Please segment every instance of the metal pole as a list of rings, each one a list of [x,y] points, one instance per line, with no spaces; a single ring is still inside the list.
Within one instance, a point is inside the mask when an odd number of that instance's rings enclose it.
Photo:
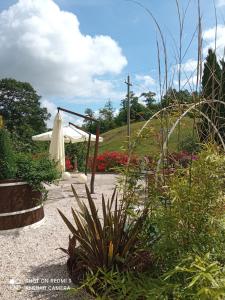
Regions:
[[[130,153],[130,144],[131,146],[130,140],[131,136],[130,119],[130,86],[132,86],[132,84],[130,82],[130,77],[128,74],[127,81],[124,82],[127,84],[127,129],[128,145],[128,153]]]
[[[100,127],[98,122],[97,124],[96,131],[96,135],[95,148],[93,161],[92,168],[92,173],[90,186],[91,194],[94,194],[94,183],[96,170],[97,164],[98,147],[99,143]]]

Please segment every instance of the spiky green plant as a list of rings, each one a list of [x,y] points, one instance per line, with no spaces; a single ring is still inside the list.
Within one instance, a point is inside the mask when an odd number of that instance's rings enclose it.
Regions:
[[[72,213],[75,225],[72,224],[63,213],[59,210],[60,215],[71,232],[73,236],[69,238],[69,250],[61,249],[69,255],[68,265],[70,274],[72,278],[75,282],[83,278],[89,270],[94,273],[100,268],[105,270],[109,270],[116,267],[122,270],[129,269],[129,266],[133,268],[137,266],[139,262],[137,259],[138,245],[138,235],[143,223],[147,216],[148,208],[145,208],[138,218],[131,218],[128,213],[129,201],[119,201],[118,196],[115,189],[111,198],[107,200],[102,195],[102,213],[103,217],[101,218],[87,186],[86,190],[88,202],[88,206],[80,200],[73,186],[72,188],[80,211],[72,209]],[[137,262],[133,265],[132,260]]]

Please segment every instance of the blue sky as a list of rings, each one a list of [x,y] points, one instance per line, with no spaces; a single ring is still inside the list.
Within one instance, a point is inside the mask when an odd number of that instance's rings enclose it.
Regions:
[[[19,2],[14,0],[1,0],[0,5],[0,11],[8,10],[7,20],[12,15],[12,20],[0,31],[7,41],[9,36],[17,35],[8,42],[9,48],[0,49],[0,77],[10,76],[20,80],[30,81],[43,97],[43,102],[53,114],[57,105],[79,112],[84,112],[85,108],[90,107],[95,111],[102,107],[107,100],[111,99],[115,108],[119,108],[120,100],[126,92],[124,81],[129,73],[133,84],[133,90],[138,94],[143,91],[152,90],[158,93],[157,72],[156,38],[158,34],[155,26],[150,17],[144,9],[131,1],[121,0],[55,0],[54,3],[58,5],[60,12],[67,11],[76,16],[79,23],[79,39],[75,40],[70,49],[74,49],[74,54],[64,47],[70,47],[70,36],[73,40],[73,30],[68,34],[69,27],[72,22],[71,16],[67,16],[67,21],[62,24],[54,25],[51,29],[51,24],[57,21],[57,10],[51,12],[51,6],[45,6],[53,0],[21,0],[19,5],[9,13],[10,6]],[[140,3],[152,12],[160,24],[166,40],[170,67],[176,64],[174,56],[174,45],[178,40],[178,20],[175,0],[139,0]],[[203,21],[203,32],[207,32],[204,48],[212,43],[213,28],[215,24],[213,1],[209,0],[201,0],[201,6]],[[186,19],[183,41],[184,46],[188,44],[197,24],[196,0],[191,0]],[[220,26],[219,37],[220,47],[225,44],[224,31],[225,0],[216,0],[218,19]],[[182,63],[186,64],[187,73],[191,70],[191,63],[196,60],[196,38]],[[80,41],[85,44],[78,51],[80,60],[87,44],[89,61],[83,60],[82,65],[73,59],[80,44],[76,41]],[[15,61],[14,67],[1,66],[1,61]],[[25,44],[37,38],[37,50]],[[69,53],[70,59],[63,64],[63,59],[68,60],[63,55],[59,58],[59,51]],[[59,49],[56,56],[45,55],[44,51],[51,53],[51,49]],[[32,33],[34,15],[44,22],[36,22]],[[179,3],[184,9],[189,1],[183,0]],[[2,12],[0,18],[0,25],[5,23]],[[35,1],[40,3],[35,9],[31,7]],[[98,65],[102,66],[98,72],[93,71]],[[45,33],[43,28],[44,24],[50,29]],[[55,29],[56,34],[52,39],[51,30]],[[93,39],[97,36],[103,36],[99,41]],[[61,44],[57,41],[57,33],[60,37]],[[107,40],[104,36],[109,36],[112,40]],[[69,61],[74,69],[69,69]],[[36,26],[40,26],[40,30],[36,30]],[[48,59],[52,60],[48,67]],[[69,38],[64,40],[63,35]],[[31,27],[25,27],[30,23]],[[30,37],[34,32],[34,38]],[[14,40],[18,38],[18,44]],[[95,60],[94,64],[90,59]],[[69,80],[69,76],[74,79]],[[85,38],[88,34],[89,38]]]

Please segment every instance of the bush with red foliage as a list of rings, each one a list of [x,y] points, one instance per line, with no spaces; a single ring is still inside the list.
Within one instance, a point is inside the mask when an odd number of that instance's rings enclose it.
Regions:
[[[73,166],[70,159],[68,158],[66,158],[65,161],[65,166],[67,171],[69,171],[73,169]]]
[[[115,168],[120,167],[126,166],[128,163],[128,156],[126,153],[115,151],[110,152],[108,151],[98,155],[97,159],[97,163],[96,172],[106,172],[115,171]],[[190,153],[186,151],[181,151],[179,152],[174,152],[169,154],[167,160],[166,158],[167,163],[164,167],[164,174],[170,174],[174,172],[176,168],[180,166],[184,167],[188,166],[191,160],[196,160],[197,156]],[[143,167],[154,172],[156,168],[157,162],[154,158],[150,156],[146,156],[141,159],[133,155],[130,160],[131,166],[139,166],[143,162]],[[93,157],[89,161],[89,168],[91,168],[93,161]],[[166,166],[167,164],[167,168],[165,168]]]
[[[128,155],[122,152],[115,151],[109,152],[108,151],[98,155],[97,160],[97,164],[96,171],[99,172],[104,172],[115,171],[115,168],[118,167],[126,166],[128,162]],[[131,164],[135,164],[138,162],[138,158],[133,156],[132,157],[130,161]],[[89,165],[91,165],[93,161],[93,158],[92,158]]]

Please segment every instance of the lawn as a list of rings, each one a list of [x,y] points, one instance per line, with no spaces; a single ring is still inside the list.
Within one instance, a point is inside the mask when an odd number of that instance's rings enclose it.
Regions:
[[[160,144],[161,136],[160,132],[161,124],[160,120],[152,120],[147,127],[144,133],[144,137],[136,144],[138,144],[135,150],[135,154],[142,156],[145,155],[153,155],[159,153],[160,149]],[[127,126],[123,126],[109,131],[101,135],[104,139],[103,143],[101,143],[99,148],[99,152],[102,153],[106,151],[119,151],[126,148],[127,142],[126,143],[127,131]],[[193,119],[187,117],[182,120],[180,124],[180,131],[177,127],[171,136],[168,146],[169,146],[169,151],[178,151],[178,139],[181,143],[181,141],[188,137],[192,135]],[[131,140],[134,141],[136,137],[138,132],[142,127],[145,123],[145,121],[131,124]],[[170,128],[175,120],[175,117],[168,122],[169,124],[168,128]],[[166,128],[165,121],[164,122],[164,128]],[[180,137],[178,137],[178,132],[180,132]]]

